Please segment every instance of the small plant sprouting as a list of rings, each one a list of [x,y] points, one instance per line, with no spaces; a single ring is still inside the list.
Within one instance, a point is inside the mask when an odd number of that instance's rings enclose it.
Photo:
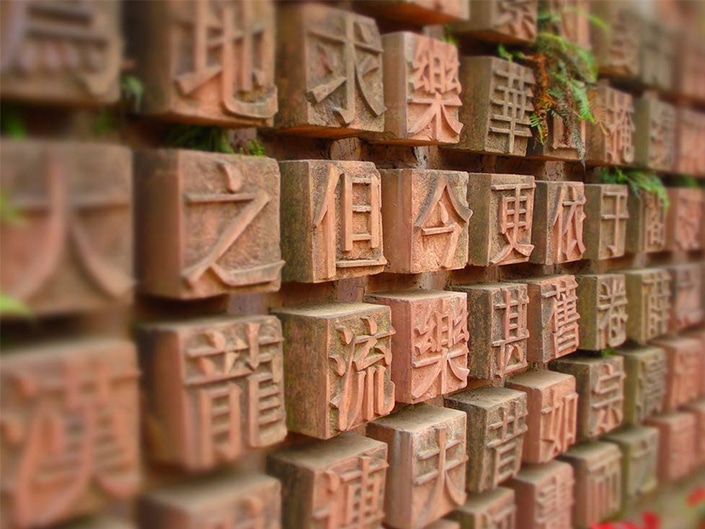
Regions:
[[[32,314],[29,308],[22,302],[12,297],[0,292],[0,316],[9,316],[30,317]],[[23,219],[21,215],[21,211],[15,206],[10,203],[5,193],[0,190],[0,224],[16,225],[21,223]]]
[[[241,154],[245,154],[253,156],[265,156],[265,148],[258,140],[254,139],[255,140],[249,140],[247,144],[247,152],[241,147],[239,151]]]
[[[676,175],[669,178],[669,184],[673,187],[696,188],[698,187],[698,183],[697,179],[691,176],[683,175]]]
[[[618,354],[618,353],[615,349],[611,347],[603,348],[600,352],[600,356],[605,358],[615,356],[619,355]]]
[[[235,154],[227,135],[227,129],[213,126],[208,126],[186,125],[185,124],[173,126],[169,131],[166,138],[166,142],[169,146],[211,152],[216,152],[230,154]]]
[[[0,130],[2,134],[12,139],[23,139],[27,137],[27,132],[24,122],[20,113],[16,108],[12,107],[4,106],[0,115]]]
[[[617,167],[602,168],[598,174],[601,183],[614,184],[627,184],[635,195],[642,192],[655,194],[662,202],[667,210],[669,206],[668,194],[662,181],[655,173],[639,170],[623,170]]]
[[[132,111],[137,112],[140,110],[144,93],[144,85],[140,79],[133,75],[123,75],[120,80],[121,96],[123,100],[128,101],[132,103]]]
[[[459,43],[457,39],[453,34],[451,29],[449,25],[445,25],[443,34],[442,41],[457,47]]]

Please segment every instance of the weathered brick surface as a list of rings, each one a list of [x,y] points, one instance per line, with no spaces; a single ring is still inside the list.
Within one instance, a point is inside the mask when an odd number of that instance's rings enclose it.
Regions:
[[[586,202],[585,206],[586,218],[584,226],[584,238],[586,250],[583,256],[587,259],[600,260],[620,257],[625,254],[627,221],[629,217],[627,202],[628,196],[628,189],[626,185],[595,184],[587,184],[585,188]]]
[[[590,4],[590,12],[610,25],[612,31],[606,32],[595,25],[590,26],[592,48],[596,59],[600,74],[616,77],[632,78],[639,74],[640,70],[639,52],[642,40],[642,35],[639,29],[639,21],[629,4],[607,0],[592,0]]]
[[[694,401],[684,406],[683,411],[689,412],[695,416],[696,430],[695,437],[696,441],[695,452],[694,454],[695,458],[694,464],[699,467],[705,466],[705,399],[701,398],[700,400]]]
[[[597,351],[609,347],[616,347],[622,344],[626,339],[628,315],[626,310],[628,305],[625,276],[621,274],[605,274],[601,275],[582,275],[576,276],[578,283],[578,312],[581,317],[579,326],[580,330],[580,345],[582,349]]]
[[[657,473],[659,432],[656,428],[637,426],[633,426],[611,432],[603,436],[601,440],[617,444],[622,453],[621,465],[622,469],[622,503],[624,507],[653,492],[657,486]]]
[[[670,321],[672,331],[678,331],[702,322],[704,316],[703,303],[703,269],[698,263],[670,266],[671,279],[672,299],[671,301],[672,313]]]
[[[534,41],[537,32],[538,0],[520,0],[513,2],[504,2],[500,0],[470,0],[470,18],[468,22],[460,22],[453,25],[453,30],[462,33],[470,33],[476,38],[492,41],[526,43]]]
[[[626,346],[620,348],[617,352],[624,360],[624,368],[626,377],[624,383],[624,423],[634,425],[640,423],[648,417],[662,412],[664,408],[664,399],[666,392],[667,366],[667,355],[663,348],[651,346]]]
[[[696,445],[697,435],[695,414],[683,412],[673,412],[650,418],[645,421],[646,425],[655,427],[659,430],[658,469],[658,476],[659,482],[664,484],[678,479],[688,474],[694,466],[696,459]]]
[[[666,208],[664,202],[654,193],[648,193],[643,190],[636,194],[630,190],[628,200],[628,210],[629,218],[627,224],[625,249],[627,253],[636,253],[659,252],[665,249],[666,243]]]
[[[627,337],[640,343],[644,343],[668,332],[671,313],[671,277],[667,270],[660,268],[651,268],[625,271],[627,298],[629,302],[627,306]]]
[[[448,516],[459,523],[460,529],[499,529],[515,527],[517,519],[517,512],[514,490],[503,487],[499,487],[491,491],[468,495],[466,502]]]
[[[630,94],[616,90],[605,85],[599,85],[592,94],[596,108],[600,109],[600,124],[588,124],[588,131],[586,149],[586,159],[591,163],[603,165],[630,165],[634,160],[635,153],[634,142],[634,135],[636,128],[634,122],[634,108],[633,99]]]
[[[363,10],[367,13],[387,19],[412,23],[419,25],[437,24],[468,19],[470,14],[469,3],[464,0],[447,0],[440,2],[433,0],[370,0],[365,2],[361,2],[353,6],[357,9]]]
[[[674,410],[680,406],[696,399],[701,393],[702,381],[705,376],[705,350],[701,341],[693,338],[679,337],[669,337],[653,340],[651,343],[665,351],[667,368],[666,381],[666,388],[664,400],[664,409],[668,411]]]
[[[677,140],[678,146],[677,169],[679,173],[698,176],[705,177],[705,159],[697,154],[705,141],[705,113],[691,110],[686,108],[678,108],[678,132]]]
[[[698,188],[667,188],[670,205],[666,218],[666,248],[673,251],[688,251],[697,250],[702,247],[703,217],[703,211],[705,204],[705,196],[702,190]]]
[[[635,156],[634,160],[637,165],[650,169],[660,171],[670,171],[674,169],[676,150],[676,110],[671,104],[654,99],[638,98],[634,100],[635,110],[635,123],[636,129],[634,137]]]

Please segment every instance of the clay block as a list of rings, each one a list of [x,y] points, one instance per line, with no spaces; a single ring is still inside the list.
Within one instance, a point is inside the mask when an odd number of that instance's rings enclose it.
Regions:
[[[581,349],[597,351],[610,347],[617,347],[626,341],[627,320],[628,322],[626,282],[624,274],[603,274],[601,275],[580,275],[576,276],[578,283],[578,312],[581,316],[579,328],[580,332],[579,341]]]
[[[527,323],[527,308],[529,299],[526,285],[515,283],[500,283],[465,286],[453,286],[454,290],[467,293],[468,308],[472,315],[468,320],[470,336],[470,355],[468,360],[469,376],[484,379],[501,379],[513,373],[527,369],[527,341],[529,334]]]
[[[701,266],[697,264],[686,264],[668,267],[672,278],[671,286],[672,290],[672,302],[671,331],[677,331],[699,323],[703,320],[703,275]]]
[[[380,132],[384,131],[383,52],[381,37],[374,19],[324,5],[297,3],[278,4],[277,67],[277,85],[279,89],[279,112],[275,118],[275,127],[292,133],[326,137],[343,137],[365,132]]]
[[[585,186],[586,203],[585,207],[586,217],[584,228],[585,253],[583,258],[595,260],[611,259],[623,256],[625,252],[627,221],[629,215],[627,203],[628,195],[628,187],[624,185],[602,184],[589,184]]]
[[[624,387],[624,423],[633,425],[641,423],[648,417],[663,412],[664,397],[666,390],[666,352],[661,348],[652,346],[621,348],[616,352],[623,357],[626,376]]]
[[[471,494],[465,503],[448,516],[459,523],[459,529],[511,529],[515,527],[516,517],[515,495],[513,490],[499,487],[494,490],[479,494]]]
[[[663,349],[666,355],[667,372],[666,377],[666,388],[664,400],[664,410],[671,411],[682,405],[697,399],[701,392],[703,378],[705,377],[705,350],[701,341],[696,339],[678,336],[652,340],[652,344]]]
[[[645,421],[646,425],[656,427],[659,431],[658,466],[658,480],[664,484],[688,475],[695,465],[697,444],[696,418],[694,414],[685,412],[681,413],[674,412],[650,418]]]
[[[577,282],[574,276],[564,275],[525,280],[529,298],[529,303],[527,320],[529,333],[527,352],[527,358],[529,362],[542,364],[575,351],[579,344],[579,322],[580,316],[577,310]]]
[[[649,340],[664,334],[668,332],[671,309],[670,303],[671,297],[671,276],[665,268],[651,268],[649,269],[629,270],[624,273],[626,282],[627,298],[629,302],[627,306],[627,337],[640,343],[645,343]]]
[[[534,263],[551,265],[581,260],[586,249],[583,240],[583,222],[586,216],[584,207],[586,202],[583,182],[556,182],[536,181],[534,213],[533,217],[532,242],[534,249],[530,255],[529,260]]]
[[[705,177],[705,159],[698,155],[700,147],[705,143],[705,113],[695,111],[685,108],[678,108],[678,121],[677,134],[678,152],[676,170],[679,173],[701,177]]]
[[[521,465],[523,437],[526,431],[527,399],[523,392],[502,388],[485,387],[455,394],[445,399],[445,406],[463,411],[467,414],[467,439],[468,455],[466,488],[470,492],[482,492],[493,489],[503,482],[517,474]]]
[[[138,372],[134,346],[128,341],[83,339],[19,350],[4,351],[0,371],[0,427],[3,433],[0,454],[4,486],[9,493],[2,495],[0,523],[3,527],[25,528],[51,525],[63,520],[94,512],[137,493],[141,484]]]
[[[573,467],[569,464],[556,461],[552,461],[541,465],[526,465],[514,479],[508,481],[506,486],[514,490],[516,499],[517,512],[522,514],[517,517],[516,529],[542,529],[551,527],[562,528],[572,527],[572,510],[574,501],[574,476]]]
[[[217,529],[227,527],[249,527],[261,529],[279,529],[281,514],[281,485],[275,478],[257,474],[232,474],[208,478],[202,478],[193,482],[176,485],[151,492],[141,499],[138,512],[140,527],[147,527],[155,529]]]
[[[387,262],[383,255],[380,175],[372,162],[304,160],[280,162],[282,181],[282,255],[286,262],[283,274],[284,280],[314,283],[373,274],[382,272]]]
[[[634,122],[636,129],[634,136],[635,155],[634,160],[637,165],[650,169],[660,171],[672,171],[675,165],[676,147],[675,143],[676,137],[676,108],[670,104],[654,99],[638,98],[634,100],[635,110]]]
[[[705,197],[702,190],[698,188],[667,188],[670,205],[666,217],[666,249],[674,251],[688,251],[697,250],[702,247],[705,201]]]
[[[527,155],[535,158],[539,158],[543,160],[555,160],[576,161],[580,160],[580,150],[583,149],[587,142],[588,128],[586,122],[580,122],[575,125],[580,138],[579,142],[567,131],[563,121],[558,116],[548,117],[548,133],[543,143],[540,142],[538,132],[534,131],[533,138],[529,141]]]
[[[143,113],[177,121],[233,127],[271,126],[273,117],[277,110],[277,87],[274,82],[275,24],[274,2],[267,0],[252,2],[229,0],[222,2],[211,0],[199,2],[171,0],[167,1],[141,2],[130,7],[133,11],[130,23],[132,47],[137,57],[137,74],[144,84],[144,97],[140,107]]]
[[[639,31],[641,40],[639,58],[640,63],[638,79],[641,84],[664,91],[669,92],[674,88],[675,67],[677,60],[676,52],[677,32],[673,29],[668,27],[663,21],[656,18],[648,18],[641,16]]]
[[[440,519],[433,523],[428,525],[425,529],[462,529],[460,525],[453,521],[446,519]]]
[[[634,116],[634,105],[632,95],[601,85],[594,89],[591,95],[599,114],[600,124],[588,124],[588,130],[586,150],[586,160],[591,163],[603,165],[630,165],[634,160],[634,135],[635,131]]]
[[[137,240],[137,268],[141,291],[147,294],[180,299],[195,299],[218,295],[275,291],[279,289],[282,262],[279,247],[279,173],[276,161],[269,158],[171,149],[137,152],[136,160]]]
[[[468,196],[468,203],[474,214],[474,218],[469,227],[469,236],[473,243],[469,249],[469,264],[477,266],[503,265],[527,262],[534,248],[531,242],[535,184],[532,176],[473,173],[469,175]]]
[[[367,436],[387,444],[389,466],[387,473],[384,522],[386,526],[401,529],[419,529],[449,513],[465,501],[466,451],[466,414],[459,411],[423,405],[408,407],[390,416],[380,419],[367,425]]]
[[[637,194],[629,191],[628,202],[628,211],[629,219],[627,223],[625,252],[632,253],[638,253],[659,252],[665,249],[666,241],[666,210],[664,202],[654,193],[641,191]]]
[[[620,449],[622,453],[622,503],[625,507],[630,504],[654,491],[657,486],[657,471],[659,432],[657,429],[649,427],[633,426],[608,433],[601,438],[605,441],[615,443]]]
[[[684,406],[683,410],[695,415],[696,427],[696,432],[695,437],[696,441],[695,454],[694,453],[695,459],[694,465],[698,467],[705,466],[705,399],[700,399],[700,400],[692,402]]]
[[[568,358],[559,359],[551,362],[550,369],[575,376],[577,391],[580,396],[578,404],[577,432],[579,441],[591,440],[620,426],[623,419],[624,391],[624,374],[623,360],[622,356],[594,357],[579,355],[573,355]]]
[[[681,335],[687,338],[696,340],[700,342],[702,347],[701,352],[701,356],[703,375],[701,378],[701,385],[698,395],[705,397],[705,328],[702,327],[693,331],[688,331],[685,335]]]
[[[368,0],[364,2],[359,2],[355,7],[378,17],[411,23],[420,26],[432,24],[439,24],[461,20],[468,20],[470,13],[468,0],[445,0],[441,2],[434,0]]]
[[[678,60],[676,66],[677,68],[675,82],[675,88],[678,93],[684,96],[701,102],[705,100],[705,45],[699,32],[686,30],[685,28],[678,28],[683,30],[678,34]]]
[[[544,15],[542,22],[546,27],[547,31],[578,45],[582,48],[589,50],[591,46],[590,37],[590,19],[584,14],[589,12],[589,7],[590,1],[586,0],[539,0],[539,10]]]
[[[4,98],[87,106],[97,106],[115,102],[120,98],[119,77],[122,62],[121,3],[117,0],[79,3],[55,0],[50,2],[16,2],[2,10],[2,64],[0,68],[0,96]]]
[[[133,247],[131,203],[132,199],[131,152],[125,147],[85,143],[3,140],[1,144],[0,171],[0,191],[7,207],[18,211],[18,222],[3,222],[1,227],[0,248],[2,263],[0,270],[0,289],[2,293],[26,304],[34,315],[40,315],[94,310],[114,305],[125,305],[132,301],[133,283],[132,273]]]
[[[383,143],[414,145],[445,144],[457,143],[463,125],[458,119],[459,109],[462,105],[460,97],[461,87],[458,77],[459,64],[457,46],[443,41],[409,32],[398,32],[384,35],[382,39],[384,50],[383,68],[384,74],[384,100],[388,109],[385,115],[384,133],[371,135],[369,139]]]
[[[393,361],[391,367],[391,378],[395,386],[395,402],[416,403],[457,391],[466,387],[468,372],[468,318],[466,294],[457,292],[415,290],[403,292],[377,293],[365,297],[365,301],[391,307],[392,325],[396,332],[392,338]]]
[[[276,477],[282,482],[283,529],[298,529],[302,527],[325,527],[333,529],[377,529],[384,517],[385,482],[387,470],[387,444],[352,433],[346,433],[325,442],[316,441],[287,448],[269,455],[267,461],[267,473]]]
[[[607,31],[595,24],[590,24],[591,40],[594,55],[601,75],[612,77],[633,78],[639,74],[640,70],[639,54],[642,36],[638,19],[635,15],[630,4],[625,2],[614,2],[610,0],[591,0],[590,5],[590,12],[606,22],[611,29]]]
[[[576,381],[573,376],[546,370],[527,372],[511,378],[506,383],[507,388],[526,392],[528,409],[527,426],[521,460],[528,463],[545,463],[564,452],[576,442],[578,394],[576,390]]]
[[[464,94],[463,105],[460,109],[460,120],[464,125],[460,135],[459,143],[448,147],[468,151],[518,156],[526,156],[528,140],[532,135],[530,127],[530,116],[534,109],[532,100],[535,78],[532,69],[493,56],[461,57],[459,75]],[[480,4],[492,4],[484,0]]]
[[[284,371],[287,425],[289,430],[322,439],[327,439],[347,430],[351,430],[367,422],[389,414],[394,406],[394,383],[390,380],[392,355],[391,341],[394,330],[391,325],[390,307],[363,303],[339,303],[335,304],[295,308],[285,308],[275,311],[282,321],[284,338]]]
[[[575,478],[575,498],[573,522],[577,528],[586,528],[615,515],[620,511],[621,505],[622,482],[621,451],[617,446],[611,443],[596,442],[583,444],[573,447],[560,458],[573,466]]]
[[[452,24],[453,31],[459,33],[470,33],[475,38],[492,41],[515,43],[529,43],[534,41],[537,33],[538,0],[517,0],[509,2],[500,0],[470,0],[470,9],[471,15],[469,21]]]
[[[238,317],[228,316],[193,320],[181,323],[160,323],[145,325],[137,332],[147,398],[148,422],[153,440],[153,458],[159,461],[180,465],[191,470],[205,470],[233,461],[249,450],[268,446],[283,440],[286,434],[282,371],[282,334],[279,320],[271,316],[256,316]]]
[[[468,249],[468,221],[473,213],[467,206],[467,190],[468,176],[466,172],[410,169],[390,169],[380,171],[382,179],[382,227],[384,246],[395,250],[389,257],[386,271],[397,273],[414,273],[433,272],[446,269],[463,269],[467,263]]]

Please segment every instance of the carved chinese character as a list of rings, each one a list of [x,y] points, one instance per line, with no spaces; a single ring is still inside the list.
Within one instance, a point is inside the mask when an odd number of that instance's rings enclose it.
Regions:
[[[584,258],[597,260],[610,259],[623,256],[625,252],[627,221],[629,217],[627,202],[628,194],[627,185],[595,184],[585,185],[586,203],[585,207],[586,217],[584,236],[586,250],[584,254]]]
[[[224,317],[195,320],[185,323],[166,323],[145,325],[140,331],[139,340],[144,365],[148,366],[145,375],[149,406],[149,423],[159,444],[155,443],[152,453],[155,459],[180,465],[193,470],[203,470],[234,460],[247,450],[271,445],[283,440],[286,434],[282,374],[282,337],[280,321],[270,316],[249,316],[245,317]]]
[[[259,474],[229,473],[198,482],[175,485],[151,492],[142,499],[139,505],[139,518],[142,525],[155,529],[171,529],[175,527],[181,527],[188,529],[280,529],[281,505],[281,485],[275,478]]]
[[[666,211],[665,204],[656,193],[641,190],[636,194],[630,190],[628,198],[628,209],[629,219],[627,223],[625,248],[628,253],[658,252],[664,250],[666,243]]]
[[[34,0],[14,2],[3,10],[0,73],[0,95],[5,98],[47,101],[77,105],[98,105],[116,102],[119,98],[119,76],[122,58],[122,40],[120,34],[120,2],[113,0],[96,2],[88,0]]]
[[[431,272],[446,269],[460,269],[466,267],[468,251],[468,221],[473,213],[467,206],[467,172],[408,169],[389,169],[380,171],[382,178],[382,204],[383,238],[385,247],[394,249],[393,254],[388,257],[387,271],[398,273],[414,273]]]
[[[681,27],[678,37],[678,43],[676,68],[675,89],[677,93],[686,97],[694,99],[701,102],[705,100],[705,44],[699,32],[690,30]]]
[[[638,80],[644,85],[668,92],[672,91],[674,81],[675,65],[678,60],[676,53],[676,31],[665,24],[661,20],[640,15],[639,31],[641,40],[639,58],[640,63]]]
[[[576,392],[576,381],[573,376],[546,370],[537,370],[521,374],[508,380],[505,387],[525,392],[527,396],[528,415],[527,420],[527,432],[524,437],[522,460],[529,463],[546,463],[565,451],[576,442],[578,394]]]
[[[685,412],[672,412],[647,419],[646,425],[658,428],[659,432],[658,455],[658,478],[660,483],[667,483],[688,475],[695,465],[697,444],[696,418],[694,414]]]
[[[353,4],[356,9],[381,18],[413,24],[419,26],[431,24],[441,24],[458,20],[467,20],[469,16],[469,3],[464,0],[369,0]]]
[[[700,342],[702,347],[700,355],[701,367],[699,371],[701,373],[700,380],[700,386],[698,391],[698,395],[705,397],[705,328],[701,327],[693,331],[689,330],[686,334],[682,335],[687,338],[696,340]]]
[[[574,131],[566,126],[561,118],[557,116],[553,116],[548,118],[548,135],[544,142],[539,141],[538,131],[534,128],[534,133],[528,144],[527,156],[544,160],[558,160],[577,161],[583,158],[585,154],[585,145],[587,144],[588,132],[587,122],[582,121],[575,124]]]
[[[677,134],[678,150],[676,171],[679,173],[703,177],[705,176],[705,159],[698,155],[700,147],[705,143],[705,113],[695,111],[685,108],[678,108],[678,121]]]
[[[631,164],[634,160],[634,135],[635,131],[634,116],[634,106],[632,96],[601,84],[595,89],[591,95],[599,123],[589,125],[586,156],[587,160],[595,164],[624,165]]]
[[[277,67],[280,110],[275,119],[275,127],[299,134],[336,137],[364,132],[382,132],[384,128],[383,65],[383,50],[380,34],[374,19],[323,5],[290,3],[277,6],[279,19],[287,22],[279,25]]]
[[[704,373],[705,350],[701,341],[690,337],[671,337],[658,339],[651,342],[656,346],[661,348],[665,351],[667,368],[666,373],[666,387],[664,403],[664,409],[668,411],[672,410],[695,399],[700,395]]]
[[[624,2],[615,2],[611,0],[590,0],[590,12],[606,22],[610,28],[609,32],[596,25],[590,27],[593,51],[598,65],[600,74],[612,77],[633,78],[639,74],[640,70],[639,54],[642,40],[639,21],[629,4]]]
[[[627,311],[627,297],[625,276],[621,274],[605,274],[601,275],[582,275],[576,276],[578,283],[578,312],[581,317],[579,328],[580,332],[580,345],[582,349],[597,351],[610,347],[616,347],[625,342],[626,336],[628,316]]]
[[[287,448],[269,455],[267,462],[267,473],[276,477],[282,482],[283,529],[299,529],[303,526],[330,529],[373,529],[379,527],[384,517],[385,482],[387,471],[387,444],[352,433],[346,433],[324,442],[318,441]]]
[[[608,433],[601,439],[618,445],[622,453],[622,501],[624,507],[655,490],[657,485],[657,467],[659,432],[656,428],[637,426],[633,426]]]
[[[173,298],[192,299],[225,294],[275,291],[279,289],[282,262],[279,247],[279,171],[275,161],[268,158],[182,150],[139,151],[136,162],[138,245],[138,275],[143,293]]]
[[[624,359],[624,367],[626,375],[624,387],[624,424],[639,424],[649,416],[660,413],[663,409],[666,386],[666,354],[663,349],[651,346],[645,347],[636,347],[620,348],[618,352]]]
[[[514,491],[503,487],[499,487],[494,490],[479,494],[473,494],[469,496],[466,502],[448,516],[459,522],[461,528],[494,529],[513,529],[516,525],[517,509]]]
[[[667,188],[670,205],[666,217],[666,248],[673,251],[688,251],[697,250],[702,247],[705,201],[705,197],[702,190],[697,188]]]
[[[464,93],[473,95],[464,99],[460,112],[460,121],[465,125],[460,135],[459,144],[447,146],[461,150],[519,156],[524,156],[527,151],[528,140],[532,135],[530,127],[530,116],[534,109],[532,99],[535,80],[532,70],[519,64],[494,57],[462,57],[460,68],[460,79]]]
[[[133,249],[131,202],[131,155],[128,149],[118,146],[61,142],[20,141],[2,141],[0,164],[0,189],[9,206],[18,209],[19,222],[3,222],[0,228],[0,252],[3,256],[0,271],[0,290],[28,306],[35,315],[93,310],[113,305],[131,303],[133,287],[132,270]]]
[[[3,438],[0,447],[3,489],[2,525],[20,528],[47,526],[66,519],[99,510],[112,502],[129,497],[138,492],[140,484],[139,404],[137,380],[139,376],[134,348],[130,342],[113,340],[83,340],[70,343],[4,352],[0,373],[1,400],[0,429]]]
[[[467,385],[468,342],[469,338],[468,328],[467,297],[465,293],[414,290],[413,291],[373,294],[366,297],[366,301],[389,306],[392,314],[392,324],[396,333],[392,339],[392,345],[395,352],[391,370],[391,377],[396,389],[395,398],[396,402],[415,403],[460,390]]]
[[[671,331],[677,331],[698,323],[703,320],[703,275],[702,268],[697,264],[686,264],[669,267],[672,279],[671,285],[672,291],[672,300]]]
[[[667,270],[660,268],[625,271],[627,297],[629,301],[627,308],[627,337],[641,343],[645,342],[668,332],[671,312],[670,300],[671,296],[671,277]]]
[[[468,22],[460,22],[452,25],[454,32],[471,34],[475,38],[484,40],[515,43],[529,43],[534,41],[537,33],[538,0],[470,0],[470,7],[471,15]]]
[[[373,274],[382,272],[387,262],[383,255],[380,175],[373,163],[317,160],[281,162],[283,204],[287,205],[282,211],[282,254],[287,264],[284,269],[284,280],[314,283]]]
[[[696,437],[695,460],[695,465],[699,467],[705,466],[705,399],[702,399],[688,404],[684,406],[683,410],[689,412],[695,416],[696,430],[695,439]]]
[[[590,49],[591,45],[590,38],[590,21],[588,15],[590,2],[587,0],[540,0],[539,4],[539,8],[543,16],[542,22],[548,31],[585,49]]]
[[[634,100],[635,110],[634,122],[636,129],[634,136],[635,155],[634,160],[637,165],[657,171],[673,171],[676,160],[676,108],[670,104],[654,99],[638,98]]]

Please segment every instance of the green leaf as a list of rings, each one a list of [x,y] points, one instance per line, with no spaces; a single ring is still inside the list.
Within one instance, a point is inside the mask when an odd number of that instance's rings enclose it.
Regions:
[[[25,126],[21,116],[17,109],[13,108],[4,108],[0,114],[0,127],[3,134],[13,139],[23,139],[27,137],[26,127]]]
[[[135,76],[131,75],[124,75],[121,80],[121,90],[123,99],[130,100],[134,103],[132,107],[134,112],[138,112],[140,110],[144,93],[144,86],[141,80]]]
[[[0,224],[21,224],[24,220],[20,209],[16,205],[11,204],[6,194],[0,189]]]
[[[513,54],[507,50],[504,44],[500,43],[498,46],[498,55],[502,58],[510,62],[513,62],[514,58]]]
[[[15,316],[28,317],[32,316],[31,310],[25,304],[15,299],[0,292],[0,316]]]

